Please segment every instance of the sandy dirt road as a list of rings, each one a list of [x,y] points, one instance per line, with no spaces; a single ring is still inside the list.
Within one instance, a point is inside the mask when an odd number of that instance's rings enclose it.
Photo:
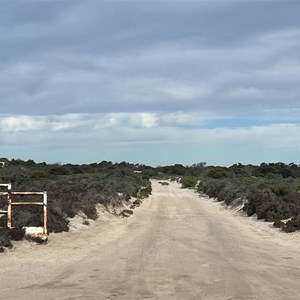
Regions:
[[[27,242],[17,242],[15,250],[0,256],[1,269],[0,278],[0,299],[7,299],[215,299],[300,299],[300,234],[287,235],[270,228],[264,223],[260,223],[237,215],[209,199],[201,198],[190,190],[182,190],[176,182],[164,187],[154,180],[153,185],[153,195],[144,201],[141,207],[135,209],[134,215],[127,219],[103,216],[91,226],[74,232],[58,234],[51,234],[47,245],[38,245]]]

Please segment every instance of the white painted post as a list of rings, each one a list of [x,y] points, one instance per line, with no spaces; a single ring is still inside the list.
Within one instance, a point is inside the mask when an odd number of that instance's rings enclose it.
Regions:
[[[43,232],[46,236],[47,234],[47,193],[48,192],[44,191],[43,198],[43,211],[44,219]]]
[[[12,188],[11,184],[7,184],[8,191],[7,198],[7,226],[10,230],[11,226],[11,210],[12,206],[11,205],[12,201],[11,196],[11,186]]]

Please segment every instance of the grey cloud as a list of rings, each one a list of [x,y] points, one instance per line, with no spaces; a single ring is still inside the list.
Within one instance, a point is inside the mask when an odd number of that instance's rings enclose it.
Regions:
[[[300,78],[299,63],[300,34],[298,14],[300,3],[293,1],[222,1],[149,1],[145,2],[125,1],[15,1],[1,3],[0,40],[1,69],[0,80],[1,113],[37,114],[94,113],[98,112],[189,111],[276,108],[299,107],[300,91],[298,87]]]

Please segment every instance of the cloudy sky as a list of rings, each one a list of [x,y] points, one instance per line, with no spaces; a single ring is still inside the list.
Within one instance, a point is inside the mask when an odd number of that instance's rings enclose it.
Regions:
[[[164,165],[178,163],[188,165],[199,162],[217,165],[230,165],[234,163],[289,162],[300,163],[300,1],[279,0],[259,1],[248,0],[190,1],[157,1],[47,0],[0,0],[0,157],[28,159],[33,159],[38,162],[87,163],[108,160],[115,162],[124,161],[154,165]]]

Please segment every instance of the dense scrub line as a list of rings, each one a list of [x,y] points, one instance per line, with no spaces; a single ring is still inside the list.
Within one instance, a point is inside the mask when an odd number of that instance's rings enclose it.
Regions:
[[[219,201],[232,206],[239,205],[250,216],[256,215],[258,219],[262,219],[268,222],[273,222],[273,226],[281,228],[285,232],[293,232],[300,229],[300,166],[294,163],[286,164],[280,162],[276,163],[262,163],[258,166],[252,165],[235,164],[229,167],[209,166],[202,162],[188,166],[177,164],[170,166],[147,169],[143,171],[158,179],[168,179],[180,181],[183,188],[196,188],[200,193],[204,193],[211,197],[215,198]]]
[[[200,192],[224,202],[228,205],[243,205],[243,209],[249,216],[257,214],[257,218],[272,222],[286,232],[292,232],[300,229],[300,166],[293,163],[289,164],[279,163],[263,163],[259,166],[236,164],[229,167],[222,167],[208,166],[202,162],[188,166],[178,165],[153,167],[139,164],[132,164],[124,162],[115,163],[104,161],[97,163],[81,165],[36,163],[32,160],[26,161],[2,158],[3,166],[0,170],[0,183],[12,183],[15,191],[47,191],[49,200],[48,211],[49,232],[69,231],[69,219],[83,211],[89,220],[98,218],[96,204],[101,204],[107,207],[118,207],[121,203],[128,202],[133,197],[137,198],[129,210],[124,211],[121,215],[126,216],[132,215],[132,209],[140,205],[142,199],[148,196],[151,192],[150,178],[162,179],[181,180],[183,188],[196,188]],[[14,232],[9,232],[5,229],[6,217],[0,217],[0,250],[11,245],[10,239],[21,239],[24,226],[42,226],[42,212],[33,208],[24,210],[14,210],[13,218]],[[0,197],[0,209],[5,209],[5,199]]]
[[[184,187],[196,186],[197,180],[200,180],[197,190],[228,205],[236,206],[237,205],[242,205],[242,209],[250,216],[256,215],[258,219],[262,219],[268,222],[272,222],[275,227],[281,228],[285,232],[293,232],[300,229],[300,167],[292,163],[288,165],[281,163],[264,164],[259,166],[245,165],[238,164],[228,168],[224,167],[208,167],[206,171],[199,177],[183,176],[182,183]]]
[[[178,165],[160,168],[160,178],[168,178],[172,180],[180,180],[183,188],[191,188],[195,189],[200,193],[205,193],[210,197],[231,206],[241,206],[248,216],[256,215],[258,219],[262,219],[268,222],[272,222],[275,227],[281,228],[285,232],[293,232],[300,229],[300,166],[293,163],[286,164],[280,163],[263,163],[258,166],[252,165],[235,164],[230,167],[208,166],[204,163],[200,163],[185,167]]]
[[[183,188],[196,188],[200,193],[204,193],[211,197],[215,198],[219,201],[232,206],[239,205],[250,216],[256,215],[258,219],[262,219],[268,222],[273,222],[273,226],[281,228],[285,232],[293,232],[300,229],[300,166],[293,163],[287,164],[280,163],[263,163],[258,166],[252,165],[235,164],[230,167],[208,166],[204,163],[200,163],[185,167],[178,164],[172,166],[160,167],[150,170],[146,170],[159,179],[163,179],[180,180]]]
[[[293,232],[300,229],[300,198],[298,194],[292,191],[282,194],[281,193],[282,188],[271,182],[266,183],[244,185],[234,184],[230,182],[222,180],[215,180],[203,179],[198,186],[198,191],[206,194],[210,197],[216,198],[218,201],[222,201],[228,205],[243,205],[242,209],[250,216],[256,214],[257,219],[262,219],[268,222],[273,222],[274,226],[281,227],[284,232]]]
[[[151,193],[151,184],[148,177],[137,171],[135,165],[125,163],[113,164],[110,162],[102,162],[98,164],[84,165],[58,165],[36,164],[32,161],[28,162],[23,161],[7,161],[5,167],[0,169],[0,173],[1,183],[12,183],[13,191],[47,191],[48,195],[48,228],[49,232],[60,232],[69,230],[69,219],[73,217],[80,212],[84,213],[88,219],[98,219],[96,205],[99,204],[112,208],[120,206],[123,203],[128,203],[131,198],[143,199]],[[32,226],[41,226],[43,221],[43,213],[41,209],[37,208],[17,208],[13,210],[12,223],[15,228],[22,230],[23,227]],[[6,216],[0,217],[0,247],[7,247],[11,246],[10,239],[20,239],[13,234],[5,229],[6,221]],[[0,202],[0,209],[5,209],[6,201],[6,197],[1,197]],[[28,201],[24,198],[15,201]]]

